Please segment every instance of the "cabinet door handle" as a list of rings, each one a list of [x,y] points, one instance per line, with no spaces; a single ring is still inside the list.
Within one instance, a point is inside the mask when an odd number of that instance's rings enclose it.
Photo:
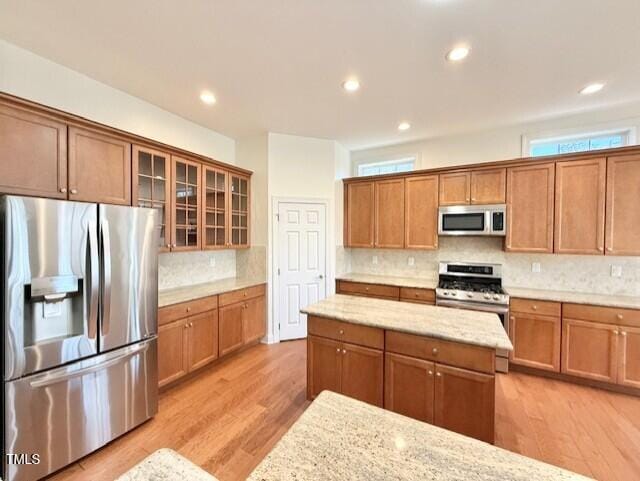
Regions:
[[[192,311],[191,310],[191,307],[187,307],[186,310],[188,312]]]
[[[624,338],[625,337],[627,336],[627,332],[626,331],[622,331],[621,334]]]
[[[70,192],[72,194],[76,194],[78,193],[77,189],[73,189],[73,187]]]
[[[437,377],[441,377],[443,375],[439,372],[437,372],[436,375]]]
[[[617,319],[621,320],[623,319],[623,315],[621,314],[617,314]]]
[[[189,325],[189,327],[193,327],[193,322],[190,322]]]
[[[343,354],[346,354],[347,351],[344,349],[342,351]]]
[[[619,331],[618,330],[614,330],[616,331],[613,331],[614,335],[617,335],[615,336],[619,335]]]
[[[184,326],[184,328],[188,328],[189,327],[187,322]]]
[[[514,316],[510,316],[510,318],[508,318],[512,321],[515,321],[515,317]]]
[[[608,252],[612,252],[613,250],[613,248],[609,247],[607,249]]]
[[[340,353],[340,348],[337,348],[337,353]]]
[[[60,188],[60,192],[62,193],[66,193],[67,191],[67,189],[63,187],[64,188]]]
[[[433,375],[433,371],[429,370],[428,373],[431,377]]]
[[[171,244],[169,243],[167,243],[166,246],[166,248],[171,248]]]

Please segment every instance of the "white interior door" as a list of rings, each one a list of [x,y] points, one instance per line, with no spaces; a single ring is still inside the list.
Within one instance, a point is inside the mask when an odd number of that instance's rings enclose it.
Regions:
[[[279,275],[278,281],[280,340],[303,338],[307,336],[307,316],[300,313],[300,309],[325,297],[326,293],[326,206],[321,203],[299,203],[279,202],[278,207],[278,253]]]

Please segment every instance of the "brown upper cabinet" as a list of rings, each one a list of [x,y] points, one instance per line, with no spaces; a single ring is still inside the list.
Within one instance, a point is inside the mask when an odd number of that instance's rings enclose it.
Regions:
[[[0,191],[5,193],[38,196],[63,199],[67,199],[67,126],[54,119],[0,103],[0,184]]]
[[[506,176],[506,169],[502,168],[490,169],[475,170],[471,171],[471,204],[501,204],[505,203]]]
[[[506,175],[506,168],[499,168],[495,169],[481,169],[468,171],[440,174],[440,205],[444,206],[448,205],[481,204],[501,204],[505,202]]]
[[[607,178],[606,223],[605,242],[607,255],[640,255],[640,154],[634,154],[616,157],[609,157],[607,161]]]
[[[555,163],[550,163],[529,165],[507,168],[507,209],[506,250],[513,252],[532,252],[549,253],[553,252],[554,226]]]
[[[250,240],[249,222],[250,188],[249,177],[232,173],[230,175],[230,208],[229,210],[231,219],[230,230],[230,245],[233,247],[248,247]]]
[[[69,139],[68,168],[69,200],[107,203],[112,204],[131,205],[131,144],[118,138],[91,130],[77,127],[70,127],[68,133]]]
[[[388,248],[403,248],[405,244],[404,240],[405,218],[405,183],[403,178],[375,182],[375,219],[374,223],[375,229],[375,247]]]
[[[229,173],[221,169],[203,165],[202,170],[202,220],[203,236],[202,245],[203,249],[218,249],[227,247],[229,244],[229,194]]]
[[[133,145],[132,178],[133,176],[132,189],[133,206],[158,209],[160,216],[160,251],[169,251],[171,246],[170,237],[171,213],[170,205],[171,193],[171,158],[170,154],[150,148],[138,145]]]
[[[606,158],[595,158],[584,160],[556,162],[555,214],[555,252],[569,254],[604,254],[605,195],[606,183]]]
[[[468,170],[463,172],[459,172],[440,174],[439,203],[442,206],[468,204],[471,202],[471,174]]]
[[[374,182],[362,182],[350,183],[345,186],[345,213],[344,220],[345,224],[344,229],[344,244],[348,247],[374,247],[374,239],[375,191]]]
[[[176,156],[172,156],[172,186],[171,197],[172,201],[171,244],[171,249],[175,251],[200,249],[201,243],[200,230],[201,204],[199,194],[201,183],[201,163],[181,158]]]
[[[404,217],[405,241],[405,247],[409,249],[436,249],[438,245],[438,196],[439,182],[437,174],[424,176],[406,177],[405,182],[405,213]]]

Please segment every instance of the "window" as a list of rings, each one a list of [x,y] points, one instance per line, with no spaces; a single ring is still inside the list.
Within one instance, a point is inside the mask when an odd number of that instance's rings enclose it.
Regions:
[[[358,176],[368,176],[404,172],[412,171],[415,166],[415,157],[408,157],[399,159],[359,164],[358,167]]]
[[[635,132],[630,128],[625,129],[615,130],[600,132],[584,133],[565,136],[549,137],[545,137],[529,140],[523,137],[524,142],[528,142],[528,151],[522,152],[526,156],[536,157],[597,150],[627,146],[634,142]]]

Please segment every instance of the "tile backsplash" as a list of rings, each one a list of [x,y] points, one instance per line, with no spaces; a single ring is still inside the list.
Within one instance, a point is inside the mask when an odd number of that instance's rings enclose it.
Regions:
[[[159,255],[158,268],[159,282],[158,286],[160,290],[213,281],[236,276],[236,250],[221,250],[219,251],[203,251],[163,253]]]
[[[433,251],[374,249],[347,249],[338,246],[336,257],[338,264],[335,271],[339,274],[347,272],[431,278],[438,278],[438,261],[460,261],[498,263],[503,265],[503,282],[505,286],[547,289],[603,294],[640,296],[640,257],[506,253],[503,249],[503,239],[487,237],[440,237],[438,249]],[[620,276],[614,278],[611,274],[619,266],[621,270]],[[533,263],[539,263],[540,272],[532,272]],[[413,257],[413,265],[408,264]]]

